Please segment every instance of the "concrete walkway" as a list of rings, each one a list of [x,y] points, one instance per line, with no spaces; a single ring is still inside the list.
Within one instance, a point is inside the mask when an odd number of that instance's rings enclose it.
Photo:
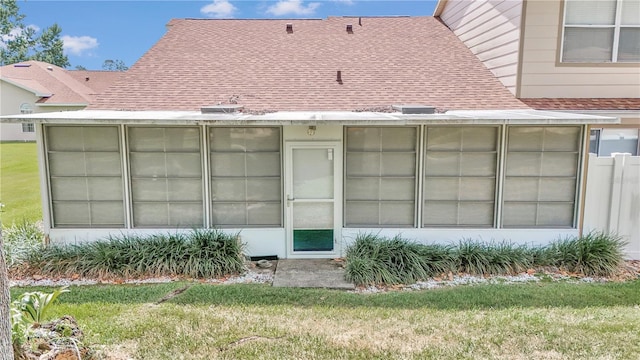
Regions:
[[[345,272],[343,266],[332,259],[283,259],[278,261],[276,270],[274,275],[273,286],[278,287],[322,288],[349,290],[355,289],[355,285],[346,281],[344,277]]]

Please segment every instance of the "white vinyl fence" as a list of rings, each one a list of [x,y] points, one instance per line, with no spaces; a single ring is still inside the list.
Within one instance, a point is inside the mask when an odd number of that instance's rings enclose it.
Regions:
[[[593,230],[597,230],[620,235],[628,242],[626,249],[626,257],[630,259],[640,259],[640,156],[632,156],[628,154],[614,154],[610,157],[599,157],[589,153],[583,229],[585,233]]]

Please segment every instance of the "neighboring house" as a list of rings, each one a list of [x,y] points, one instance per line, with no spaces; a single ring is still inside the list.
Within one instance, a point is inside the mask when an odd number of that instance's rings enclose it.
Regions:
[[[85,108],[95,97],[99,92],[104,90],[122,74],[117,72],[95,71],[70,71],[54,65],[38,61],[27,61],[24,62],[0,67],[0,115],[10,115],[24,113],[35,113],[78,110]],[[0,141],[36,141],[34,123],[23,123],[21,124],[0,124]]]
[[[450,0],[439,2],[435,13],[510,91],[524,103],[535,109],[618,117],[622,121],[618,124],[595,124],[588,127],[590,152],[600,157],[590,157],[587,164],[588,172],[584,187],[585,198],[579,227],[584,231],[598,230],[619,234],[628,244],[624,252],[631,258],[640,258],[640,159],[639,139],[640,131],[640,0],[567,1],[466,1]],[[608,159],[613,153],[629,153],[632,157],[620,155]]]
[[[590,151],[601,156],[609,156],[616,151],[639,155],[640,109],[640,0],[605,0],[601,1],[579,0],[519,0],[497,1],[440,0],[433,15],[440,18],[515,96],[534,109],[613,116],[621,118],[620,124],[590,126]]]
[[[35,122],[43,160],[41,164],[45,230],[52,242],[91,241],[110,234],[155,232],[214,226],[240,235],[249,255],[276,255],[280,257],[331,257],[343,255],[344,246],[360,233],[398,234],[424,242],[452,242],[467,238],[542,244],[563,236],[579,234],[589,124],[600,126],[617,123],[618,118],[534,110],[514,96],[439,19],[432,17],[332,17],[322,20],[171,20],[166,34],[130,70],[83,111],[3,117],[4,122]]]

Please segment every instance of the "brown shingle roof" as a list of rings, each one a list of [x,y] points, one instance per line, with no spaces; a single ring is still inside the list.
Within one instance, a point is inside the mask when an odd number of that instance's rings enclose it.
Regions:
[[[300,110],[351,110],[381,107],[396,104],[416,104],[431,105],[441,109],[509,109],[528,108],[511,94],[460,41],[455,35],[436,19],[431,17],[404,17],[362,18],[359,26],[359,18],[331,17],[324,20],[204,20],[187,19],[171,20],[167,33],[118,81],[89,108],[96,109],[152,110],[199,110],[201,106],[236,103],[253,110],[293,111]],[[294,25],[292,34],[286,32],[287,23]],[[353,25],[353,34],[346,31],[346,24]],[[337,71],[341,72],[342,82],[336,81]]]
[[[119,74],[112,74],[106,75],[102,74],[96,75],[94,71],[86,71],[82,72],[70,71],[48,63],[37,61],[28,61],[17,64],[8,65],[0,67],[0,77],[13,83],[43,95],[52,95],[41,98],[37,103],[54,104],[87,104],[95,98],[98,92],[102,91],[116,79]],[[92,82],[85,81],[86,77],[93,77],[99,80]],[[82,76],[82,80],[79,80],[78,76]]]
[[[534,109],[543,110],[640,110],[640,98],[524,98],[520,100]]]
[[[125,72],[115,71],[107,71],[85,70],[73,70],[68,72],[68,74],[91,89],[94,96],[104,91],[116,81]]]

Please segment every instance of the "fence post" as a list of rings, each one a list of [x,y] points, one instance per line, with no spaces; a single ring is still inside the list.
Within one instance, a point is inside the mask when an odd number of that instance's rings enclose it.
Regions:
[[[626,153],[612,153],[611,155],[614,159],[612,177],[610,209],[608,223],[608,233],[619,233],[620,220],[621,202],[623,196],[622,191],[624,169],[625,163],[630,154]]]

